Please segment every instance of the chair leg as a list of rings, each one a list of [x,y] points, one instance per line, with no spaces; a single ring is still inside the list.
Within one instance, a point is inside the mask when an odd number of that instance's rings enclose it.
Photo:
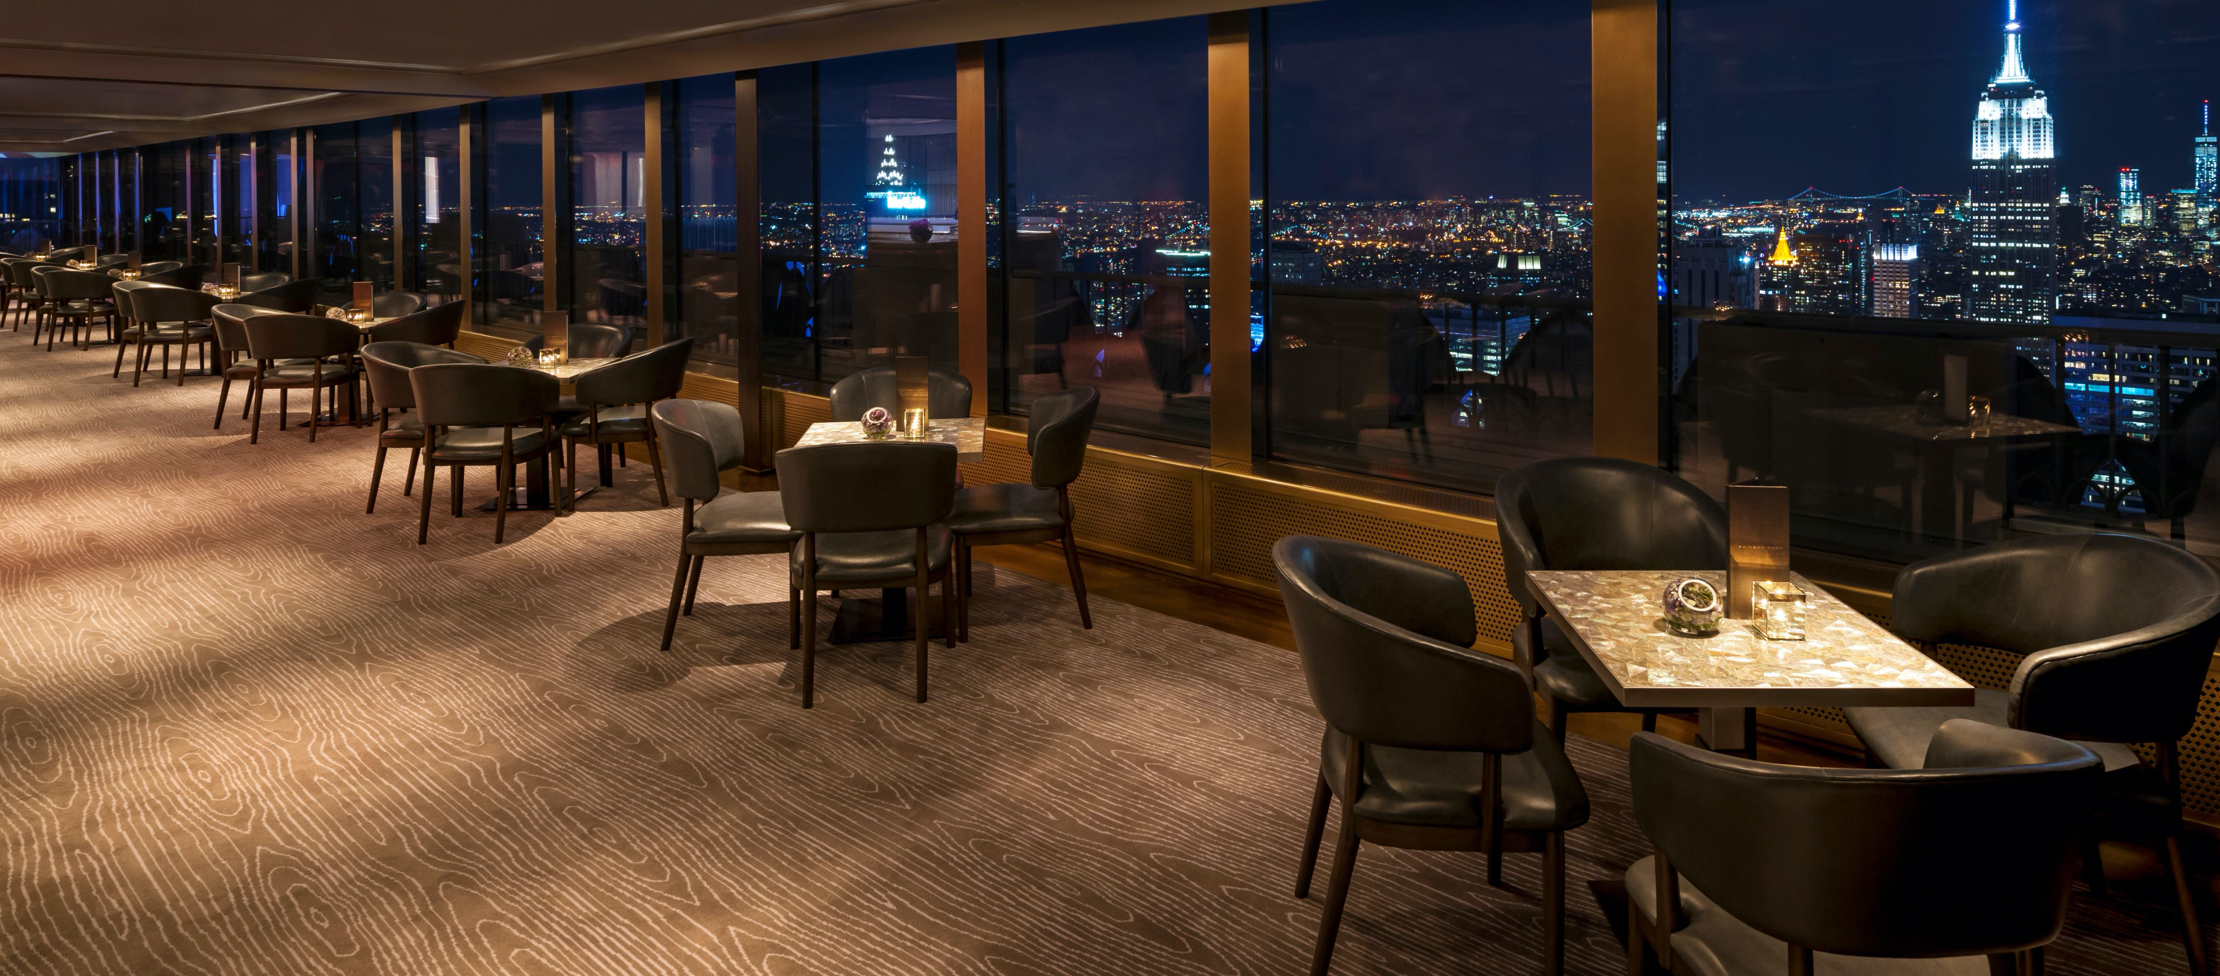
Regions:
[[[658,489],[660,507],[669,507],[669,502],[660,455],[659,442],[655,435],[651,423],[649,435],[646,441]]]
[[[262,417],[262,402],[265,390],[263,383],[258,376],[247,398],[250,402],[250,410],[252,414],[252,424],[250,432],[250,444],[259,444],[259,433]]]
[[[412,447],[409,459],[407,476],[404,482],[404,496],[411,494],[421,451],[421,447]]]
[[[801,636],[802,664],[801,687],[802,707],[808,709],[814,706],[815,613],[816,609],[814,573],[805,565],[805,575],[801,592]]]
[[[2083,879],[2090,889],[2092,894],[2102,896],[2106,891],[2108,886],[2103,864],[2099,839],[2092,833],[2084,835],[2081,846],[2082,868]]]
[[[799,648],[801,641],[801,610],[800,589],[790,582],[789,589],[790,617],[790,649]]]
[[[1548,699],[1549,713],[1548,726],[1553,736],[1560,744],[1564,741],[1567,731],[1569,709],[1563,701],[1549,695]]]
[[[494,541],[497,545],[502,543],[504,538],[505,520],[509,505],[511,483],[514,479],[514,468],[505,461],[496,466],[496,525]]]
[[[2202,975],[2208,972],[2202,927],[2195,908],[2194,895],[2188,876],[2178,833],[2171,833],[2165,839],[2165,848],[2182,917],[2184,942],[2192,973]]]
[[[114,367],[112,370],[112,378],[116,378],[120,377],[120,369],[128,345],[119,341],[117,351],[117,356]]]
[[[689,556],[682,547],[677,573],[675,577],[669,605],[666,616],[666,624],[661,643],[660,649],[667,652],[670,648],[680,607],[681,595],[690,570],[698,557]]]
[[[436,466],[427,462],[423,467],[423,471],[425,491],[420,495],[420,515],[418,545],[425,545],[427,537],[429,516],[434,491]]]
[[[1647,976],[1646,949],[1644,938],[1644,926],[1640,917],[1639,910],[1630,905],[1627,923],[1626,966],[1626,976]]]
[[[1345,802],[1331,871],[1325,905],[1314,950],[1312,976],[1325,976],[1328,970],[1347,896],[1359,843],[1353,814]]]
[[[383,468],[387,456],[388,448],[381,444],[376,450],[373,471],[373,476],[370,483],[368,503],[366,507],[366,514],[374,514],[374,510]]]
[[[463,509],[462,498],[464,490],[466,468],[460,465],[452,466],[450,498],[451,517],[461,519]]]
[[[919,703],[925,703],[927,699],[928,652],[931,641],[929,615],[927,611],[927,599],[929,595],[928,578],[922,567],[922,559],[912,604],[912,614],[915,631],[915,700]]]
[[[958,574],[956,603],[957,609],[956,630],[961,641],[968,642],[968,607],[971,583],[971,548],[958,537],[955,541],[956,549],[951,560]]]
[[[957,642],[957,623],[958,611],[955,596],[955,573],[952,561],[942,574],[941,585],[941,610],[945,644],[946,648],[953,649]]]
[[[316,443],[319,424],[318,420],[322,411],[322,400],[321,393],[323,386],[319,383],[312,383],[311,392],[312,399],[308,423],[308,439],[311,444]]]
[[[705,556],[698,555],[693,558],[682,611],[684,615],[691,615],[694,605],[705,560]]]
[[[1091,618],[1087,603],[1085,586],[1072,526],[1068,522],[1064,525],[1062,544],[1082,623],[1083,629],[1091,629]]]
[[[1546,835],[1544,849],[1543,893],[1544,907],[1543,959],[1545,976],[1561,976],[1564,968],[1564,913],[1565,837],[1563,831],[1552,831]],[[1630,933],[1637,923],[1630,917],[1629,924]]]
[[[140,384],[143,374],[146,370],[150,348],[143,340],[136,351],[133,387],[137,388]]]
[[[1298,900],[1307,898],[1313,877],[1317,855],[1322,841],[1326,815],[1332,799],[1330,787],[1321,773],[1315,787],[1305,837],[1303,853],[1297,876],[1294,895]]]
[[[228,400],[228,391],[233,379],[227,375],[222,379],[219,391],[219,403],[215,416],[213,429],[220,430],[222,417]]]

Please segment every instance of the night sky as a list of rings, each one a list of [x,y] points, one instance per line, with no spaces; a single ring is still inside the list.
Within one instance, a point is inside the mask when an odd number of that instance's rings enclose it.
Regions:
[[[2005,0],[1859,0],[1853,3],[1781,2],[1777,0],[1676,0],[1672,37],[1675,192],[1684,199],[1776,199],[1810,186],[1845,194],[1869,194],[1902,185],[1915,191],[1963,193],[1967,187],[1971,123],[1982,89],[2002,64]],[[2029,72],[2051,98],[2063,184],[2114,187],[2119,166],[2139,166],[2145,192],[2190,186],[2191,145],[2201,98],[2220,97],[2220,4],[2209,0],[2026,0],[2021,5]]]

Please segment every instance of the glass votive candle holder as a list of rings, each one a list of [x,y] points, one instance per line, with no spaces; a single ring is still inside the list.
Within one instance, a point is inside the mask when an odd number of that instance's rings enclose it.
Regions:
[[[921,408],[907,408],[903,411],[901,429],[904,436],[910,439],[923,439],[927,431],[927,412]]]
[[[1807,594],[1795,583],[1784,581],[1762,581],[1754,584],[1753,598],[1755,614],[1753,629],[1762,637],[1772,640],[1804,640],[1806,636],[1805,620],[1808,603]]]

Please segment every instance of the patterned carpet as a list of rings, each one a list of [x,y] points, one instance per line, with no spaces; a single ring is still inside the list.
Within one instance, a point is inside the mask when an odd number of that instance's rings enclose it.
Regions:
[[[819,708],[796,708],[779,558],[714,558],[672,653],[656,651],[679,514],[655,508],[649,472],[634,465],[572,517],[513,515],[507,545],[491,544],[491,514],[436,518],[421,549],[395,463],[378,514],[363,514],[372,441],[368,431],[280,432],[251,447],[235,414],[213,432],[214,381],[132,388],[107,376],[112,352],[35,352],[10,333],[0,353],[0,734],[0,974],[396,974],[1280,974],[1306,971],[1319,907],[1289,897],[1319,731],[1292,654],[1100,599],[1092,632],[1079,629],[1065,589],[1006,572],[981,576],[971,644],[934,652],[934,701],[910,703],[908,644],[839,648],[819,660]],[[1508,858],[1508,892],[1486,889],[1479,856],[1367,850],[1360,862],[1335,973],[1531,973],[1538,964],[1537,857]],[[1611,878],[1643,851],[1627,814],[1623,753],[1577,738],[1571,749],[1597,803],[1596,821],[1571,837],[1569,971],[1619,973],[1623,954],[1581,880]],[[2082,913],[2052,972],[2180,972],[2170,910],[2114,898]]]

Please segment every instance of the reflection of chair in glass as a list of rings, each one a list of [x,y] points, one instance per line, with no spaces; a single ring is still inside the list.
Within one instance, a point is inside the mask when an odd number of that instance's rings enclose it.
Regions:
[[[610,278],[597,279],[599,308],[609,322],[626,323],[644,320],[645,295],[644,287],[640,282]]]
[[[264,291],[293,281],[289,274],[275,272],[245,275],[239,279],[239,287],[242,294],[248,294]]]
[[[856,421],[872,407],[883,407],[892,415],[899,417],[901,405],[896,366],[881,366],[855,372],[835,383],[830,392],[830,418],[836,421]],[[940,366],[931,366],[928,373],[928,416],[932,419],[964,418],[970,415],[972,386],[968,380],[953,370]]]
[[[1140,335],[1152,379],[1167,401],[1191,392],[1194,377],[1200,374],[1207,359],[1205,328],[1190,318],[1184,286],[1155,283],[1129,316],[1126,331]]]
[[[1329,298],[1288,295],[1275,299],[1274,418],[1280,426],[1355,448],[1364,430],[1399,429],[1405,432],[1406,449],[1415,456],[1431,448],[1426,436],[1425,397],[1447,380],[1449,365],[1446,343],[1415,301]]]
[[[2111,440],[2116,458],[2134,486],[2114,492],[2107,507],[2117,516],[2120,500],[2130,492],[2139,498],[2145,516],[2171,522],[2171,538],[2184,539],[2186,519],[2194,510],[2203,488],[2206,469],[2220,434],[2220,377],[2205,379],[2168,412],[2152,440],[2121,437]]]
[[[1559,438],[1586,445],[1592,423],[1593,334],[1587,315],[1561,310],[1542,317],[1506,352],[1498,374],[1489,389],[1498,408],[1490,411],[1490,417],[1501,417],[1509,431]]]
[[[390,291],[374,295],[372,301],[372,312],[375,318],[395,318],[413,314],[423,309],[425,304],[423,296],[414,293],[402,291]]]
[[[624,356],[632,343],[633,335],[630,329],[618,326],[596,323],[577,323],[570,326],[567,335],[567,355],[573,359],[615,358]]]
[[[307,313],[313,309],[320,284],[315,278],[280,283],[267,288],[243,294],[236,299],[236,303],[293,313]]]

